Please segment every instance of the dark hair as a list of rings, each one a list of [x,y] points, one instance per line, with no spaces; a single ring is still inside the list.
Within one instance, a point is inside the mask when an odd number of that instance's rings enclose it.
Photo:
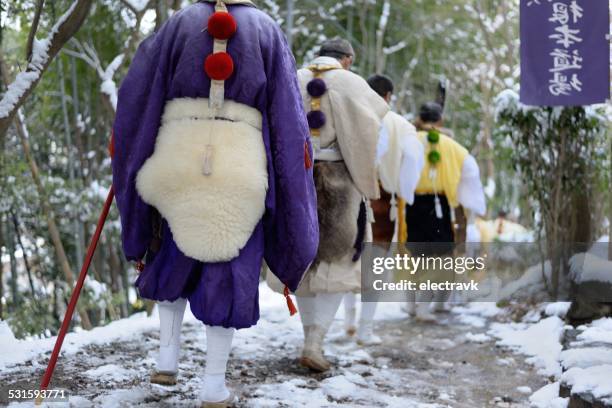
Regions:
[[[441,105],[435,102],[427,102],[420,107],[419,116],[422,122],[427,123],[435,123],[439,122],[442,118],[443,109]]]
[[[370,87],[375,91],[382,97],[386,97],[388,93],[392,93],[394,89],[394,86],[392,81],[388,76],[376,74],[369,77],[367,81]]]

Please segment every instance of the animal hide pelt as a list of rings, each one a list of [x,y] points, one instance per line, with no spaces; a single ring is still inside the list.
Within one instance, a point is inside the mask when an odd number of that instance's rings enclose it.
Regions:
[[[344,162],[316,162],[314,168],[314,178],[317,194],[317,204],[319,223],[319,246],[316,260],[312,265],[316,265],[322,261],[330,263],[342,259],[346,254],[355,252],[354,246],[358,231],[357,224],[361,195],[353,183],[347,168]]]

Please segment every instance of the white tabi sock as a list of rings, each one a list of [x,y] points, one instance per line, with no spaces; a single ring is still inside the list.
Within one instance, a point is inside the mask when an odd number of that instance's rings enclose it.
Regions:
[[[343,299],[345,315],[344,320],[344,326],[346,331],[353,330],[355,329],[356,311],[356,298],[355,294],[351,292],[346,294]]]
[[[225,377],[235,329],[233,328],[225,328],[218,326],[206,326],[207,347],[206,354],[206,364],[203,385],[200,395],[201,400],[207,402],[220,402],[225,400],[231,395],[226,386]]]
[[[377,306],[377,302],[362,302],[361,306],[362,306],[361,310],[359,326],[357,334],[359,340],[367,344],[379,344],[382,340],[374,334],[373,327],[373,321]]]
[[[160,349],[157,361],[157,371],[176,373],[178,369],[178,361],[180,350],[180,337],[182,324],[187,300],[180,298],[173,302],[158,302],[158,306],[160,322]]]

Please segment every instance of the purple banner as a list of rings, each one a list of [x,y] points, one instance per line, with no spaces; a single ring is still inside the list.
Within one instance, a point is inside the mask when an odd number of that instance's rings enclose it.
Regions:
[[[521,0],[520,9],[521,67],[521,102],[527,105],[552,106],[570,106],[603,103],[610,97],[610,47],[608,38],[610,22],[608,0]]]

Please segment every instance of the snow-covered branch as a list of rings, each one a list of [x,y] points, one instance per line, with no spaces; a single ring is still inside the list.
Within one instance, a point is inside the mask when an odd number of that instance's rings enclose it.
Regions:
[[[32,46],[32,56],[24,71],[20,72],[12,83],[8,85],[7,90],[0,101],[0,134],[4,134],[10,125],[17,111],[35,87],[53,59],[64,45],[78,30],[86,19],[92,4],[94,0],[75,0],[69,8],[58,20],[47,37],[41,40],[34,39]]]
[[[74,39],[70,42],[78,49],[75,51],[66,49],[62,52],[85,61],[89,66],[95,70],[101,82],[100,91],[107,96],[113,111],[116,111],[117,99],[117,86],[113,79],[114,74],[121,65],[125,57],[125,53],[122,53],[116,56],[106,68],[103,67],[96,50],[91,44],[85,43],[81,44],[78,40]]]
[[[150,0],[121,0],[121,2],[135,14],[137,15],[141,14],[149,8],[149,6]]]

